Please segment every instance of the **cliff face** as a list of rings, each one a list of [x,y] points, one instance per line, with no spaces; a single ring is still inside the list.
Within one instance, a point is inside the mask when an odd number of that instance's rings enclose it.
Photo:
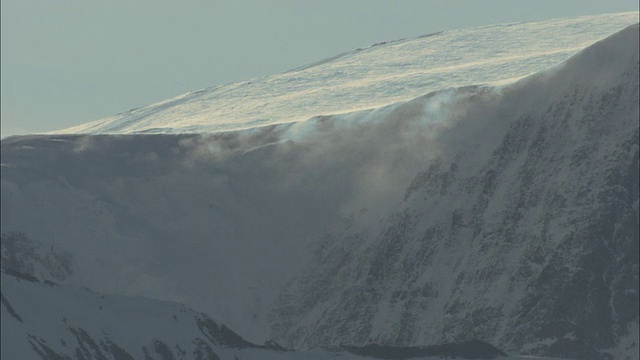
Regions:
[[[638,26],[634,26],[589,48],[557,68],[502,89],[500,95],[471,88],[453,105],[452,125],[441,133],[428,148],[440,150],[428,166],[415,177],[401,202],[378,224],[362,213],[342,229],[327,237],[306,271],[288,286],[271,318],[276,339],[292,346],[313,346],[338,342],[404,345],[474,339],[482,339],[510,351],[588,359],[637,357],[638,345],[630,341],[638,336]]]

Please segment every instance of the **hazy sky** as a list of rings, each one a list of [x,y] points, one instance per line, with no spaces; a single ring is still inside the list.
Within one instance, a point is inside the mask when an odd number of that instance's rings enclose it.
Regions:
[[[212,0],[208,1],[180,0],[99,1],[95,0],[1,0],[1,136],[56,130],[102,118],[202,88],[281,72],[343,52],[383,41],[416,36],[443,30],[509,22],[535,21],[552,18],[638,10],[638,0],[548,0],[528,1],[506,0],[463,1],[453,0],[404,0],[400,1],[356,0]]]

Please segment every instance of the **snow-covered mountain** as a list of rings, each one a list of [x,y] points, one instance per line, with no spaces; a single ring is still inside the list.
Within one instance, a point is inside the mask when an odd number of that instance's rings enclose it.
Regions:
[[[627,27],[577,53],[559,65],[511,83],[543,63],[491,62],[487,53],[477,63],[448,69],[453,76],[486,73],[480,83],[494,85],[451,87],[381,107],[374,107],[400,99],[383,93],[403,92],[389,77],[389,90],[371,84],[384,83],[381,67],[372,66],[370,100],[352,87],[353,99],[330,101],[337,107],[319,111],[296,100],[305,95],[292,91],[290,100],[277,97],[286,87],[273,86],[273,101],[281,105],[268,121],[251,123],[251,116],[223,123],[207,109],[221,88],[208,90],[164,106],[158,104],[73,130],[78,132],[185,132],[196,129],[212,132],[206,134],[80,135],[80,134],[13,137],[2,140],[3,353],[9,336],[21,337],[15,351],[33,351],[31,345],[45,343],[53,352],[73,356],[82,328],[100,349],[115,344],[137,359],[158,340],[179,358],[177,347],[193,355],[198,338],[220,356],[240,355],[205,339],[197,325],[199,315],[176,302],[210,315],[254,344],[274,341],[309,353],[279,353],[281,356],[328,356],[321,348],[352,345],[357,353],[372,343],[406,348],[480,339],[510,353],[600,360],[638,358],[638,24]],[[326,79],[332,65],[347,69],[350,58],[359,75],[366,56],[392,62],[426,47],[420,42],[449,37],[449,54],[442,44],[439,58],[462,52],[454,39],[483,39],[518,43],[518,35],[541,55],[547,41],[551,54],[579,49],[560,46],[565,34],[542,37],[548,27],[565,30],[573,43],[596,42],[594,27],[603,37],[637,21],[638,13],[571,19],[460,31],[377,46],[282,75]],[[171,328],[172,314],[181,309],[190,315],[158,338],[144,337],[146,328]],[[114,334],[129,321],[140,327],[134,341],[119,340]],[[103,294],[111,300],[112,323],[97,311]],[[325,98],[309,79],[306,99]],[[446,79],[421,88],[467,84]],[[375,108],[337,115],[318,116],[334,110]],[[12,278],[9,272],[39,279],[39,283]],[[296,116],[286,119],[279,116],[298,106]],[[390,56],[404,45],[405,55]],[[77,319],[67,326],[61,318]],[[256,80],[265,84],[277,77]]]

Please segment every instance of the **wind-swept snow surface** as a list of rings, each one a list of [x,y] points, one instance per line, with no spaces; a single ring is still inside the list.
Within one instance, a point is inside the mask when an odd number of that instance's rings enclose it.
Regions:
[[[255,344],[270,340],[299,349],[341,345],[364,346],[371,343],[405,347],[480,340],[511,353],[586,359],[633,359],[638,357],[638,38],[637,23],[583,50],[560,65],[508,85],[463,87],[441,90],[381,108],[331,116],[317,116],[307,121],[212,134],[112,135],[52,135],[8,138],[2,141],[2,267],[68,287],[83,286],[96,292],[177,302],[206,313]],[[16,290],[2,286],[3,294],[11,305]]]
[[[507,83],[557,64],[580,50],[628,25],[638,22],[638,12],[591,16],[531,23],[515,23],[443,32],[414,38],[378,44],[338,56],[285,73],[206,89],[185,94],[169,100],[54,133],[126,134],[137,133],[194,133],[227,131],[304,120],[318,115],[342,113],[365,109],[371,109],[411,99],[429,92],[447,88],[471,85]]]

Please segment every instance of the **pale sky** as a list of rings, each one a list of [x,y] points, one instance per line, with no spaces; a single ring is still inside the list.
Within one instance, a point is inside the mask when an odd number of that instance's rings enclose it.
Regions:
[[[364,0],[181,0],[98,1],[94,0],[1,0],[1,136],[42,132],[60,129],[106,117],[202,88],[279,73],[344,52],[376,43],[446,30],[509,22],[537,21],[554,18],[639,10],[638,0],[549,0],[529,1],[507,0],[398,0],[394,1]]]

